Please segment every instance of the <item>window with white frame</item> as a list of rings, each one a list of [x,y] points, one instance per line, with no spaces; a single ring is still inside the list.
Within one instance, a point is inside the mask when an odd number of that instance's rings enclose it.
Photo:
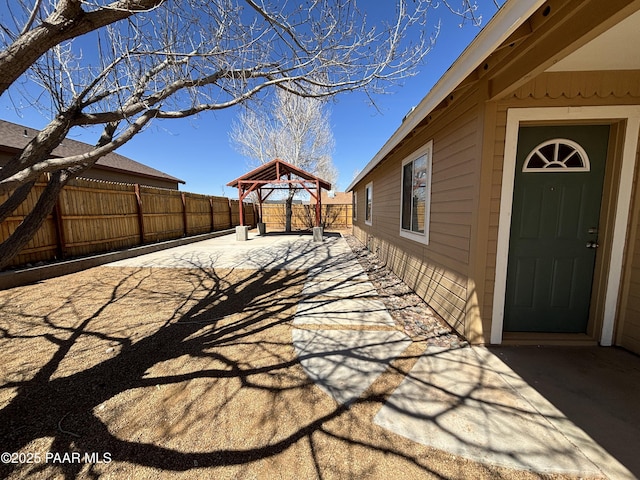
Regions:
[[[400,236],[424,243],[428,245],[431,185],[432,153],[433,140],[402,162],[401,189],[401,211]]]
[[[373,186],[372,181],[366,185],[365,190],[365,224],[372,225],[372,204]]]
[[[357,221],[357,212],[358,200],[357,202],[358,196],[357,191],[353,190],[352,210],[352,219],[354,222]]]

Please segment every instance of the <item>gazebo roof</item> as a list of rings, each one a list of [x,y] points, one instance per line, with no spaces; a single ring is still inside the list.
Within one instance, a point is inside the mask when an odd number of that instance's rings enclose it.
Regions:
[[[289,184],[289,188],[303,188],[316,200],[316,226],[320,226],[321,218],[321,189],[331,190],[331,184],[324,180],[280,159],[275,159],[226,184],[229,186],[238,188],[240,206],[247,196],[253,192],[257,193],[261,211],[263,202],[274,190],[282,188],[273,185]],[[240,225],[244,225],[243,208],[239,208]],[[263,188],[269,191],[266,195],[262,195]]]
[[[314,183],[318,180],[320,188],[331,190],[331,184],[324,180],[291,164],[279,159],[275,159],[267,163],[228,183],[227,186],[232,187],[237,187],[241,184],[248,182],[257,182],[262,184],[287,182],[279,180],[284,176],[291,174],[303,179]]]

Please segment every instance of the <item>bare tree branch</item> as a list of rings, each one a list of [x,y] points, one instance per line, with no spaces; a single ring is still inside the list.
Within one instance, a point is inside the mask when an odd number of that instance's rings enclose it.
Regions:
[[[22,74],[46,52],[58,44],[127,18],[137,13],[151,10],[161,4],[165,0],[120,0],[94,11],[86,12],[81,7],[81,2],[77,0],[59,0],[51,14],[43,21],[31,28],[33,21],[27,21],[21,33],[16,40],[0,53],[0,71],[4,72],[0,80],[0,96],[4,93]],[[32,16],[36,15],[39,5],[35,5]]]
[[[13,192],[0,208],[0,216],[15,209],[14,203],[32,189],[34,180],[44,173],[50,173],[47,195],[53,195],[69,178],[94,164],[98,159],[129,141],[155,118],[186,118],[206,111],[232,107],[279,90],[284,95],[320,99],[346,91],[361,90],[372,98],[391,84],[415,73],[433,44],[434,38],[424,34],[428,11],[435,5],[432,0],[395,0],[395,13],[373,26],[352,0],[301,0],[295,3],[272,0],[36,0],[12,0],[9,6],[14,26],[3,24],[0,33],[0,92],[22,97],[47,112],[51,121],[24,149],[0,169],[0,193]],[[53,152],[73,128],[101,125],[105,127],[93,150],[83,155],[54,158]],[[13,236],[28,234],[49,212],[33,211],[26,226],[0,245],[0,249],[25,243]],[[478,20],[475,2],[463,0],[459,9],[453,8],[452,0],[442,0],[446,6],[464,19]],[[41,209],[53,205],[48,196],[34,208]],[[7,255],[3,255],[0,268],[6,264]]]
[[[330,125],[330,117],[325,102],[312,96],[306,97],[297,95],[285,90],[278,90],[272,102],[256,110],[246,109],[233,125],[230,135],[231,142],[237,150],[255,164],[262,164],[277,158],[281,159],[334,184],[338,173],[332,161],[334,140]],[[286,214],[285,231],[291,231],[292,204],[296,191],[290,188],[286,200]]]

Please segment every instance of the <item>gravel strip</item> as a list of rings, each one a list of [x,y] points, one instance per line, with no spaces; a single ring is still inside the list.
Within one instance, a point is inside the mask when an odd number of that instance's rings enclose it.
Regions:
[[[424,342],[428,345],[443,347],[456,348],[468,346],[468,342],[454,331],[425,301],[414,292],[397,276],[393,273],[377,255],[371,252],[355,237],[349,234],[342,234],[359,262],[369,277],[390,314],[399,327],[415,342]]]

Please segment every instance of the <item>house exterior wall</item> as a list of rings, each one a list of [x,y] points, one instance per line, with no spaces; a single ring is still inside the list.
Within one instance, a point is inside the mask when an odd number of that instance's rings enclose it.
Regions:
[[[589,323],[585,337],[588,341],[614,342],[640,354],[640,204],[638,156],[633,153],[639,121],[636,106],[640,105],[640,72],[627,62],[628,70],[606,70],[610,64],[593,61],[585,71],[560,72],[562,61],[639,10],[640,1],[617,2],[550,0],[539,7],[481,61],[475,59],[473,69],[462,82],[453,87],[454,74],[444,76],[424,102],[423,119],[408,116],[416,127],[401,140],[392,136],[393,147],[382,147],[386,155],[353,187],[359,197],[354,232],[447,321],[474,343],[500,342],[503,337],[501,305],[504,301],[510,220],[511,173],[503,170],[505,160],[513,169],[518,122],[536,118],[536,124],[590,122],[586,112],[612,127],[605,175],[599,238]],[[433,140],[433,165],[430,244],[422,245],[399,236],[402,161]],[[364,188],[373,184],[373,224],[364,224]],[[449,72],[457,73],[470,65],[475,49],[458,60]],[[551,123],[540,108],[548,106],[557,120]],[[475,45],[480,49],[490,40],[488,35]],[[445,87],[450,96],[441,101]],[[522,109],[508,117],[510,109]],[[627,226],[627,207],[631,210]]]
[[[619,323],[616,333],[616,343],[621,346],[634,352],[640,354],[640,227],[640,192],[638,187],[640,183],[640,146],[636,154],[636,169],[634,181],[634,192],[627,244],[626,258],[621,299]]]
[[[418,133],[398,147],[390,156],[355,187],[358,197],[358,210],[354,224],[354,234],[373,251],[377,253],[397,275],[424,299],[451,325],[460,333],[467,335],[468,279],[471,250],[472,227],[477,190],[480,153],[481,107],[478,94],[470,93],[422,127]],[[429,229],[429,244],[425,245],[400,236],[401,188],[402,161],[430,141],[433,141],[430,224]],[[373,219],[371,227],[365,223],[364,188],[371,182],[373,186]]]
[[[544,73],[501,100],[485,101],[489,86],[481,80],[472,88],[432,115],[432,120],[422,124],[414,135],[403,142],[355,187],[359,200],[364,198],[364,188],[370,181],[373,185],[373,224],[369,226],[364,224],[364,201],[358,202],[354,234],[384,261],[440,315],[459,332],[475,343],[490,343],[490,335],[495,284],[499,219],[507,116],[508,108],[622,105],[640,105],[640,72],[590,72]],[[433,139],[433,165],[430,234],[430,243],[426,246],[399,236],[402,160]],[[640,353],[640,232],[636,225],[640,219],[640,194],[634,192],[632,209],[635,220],[629,234],[615,343]]]

